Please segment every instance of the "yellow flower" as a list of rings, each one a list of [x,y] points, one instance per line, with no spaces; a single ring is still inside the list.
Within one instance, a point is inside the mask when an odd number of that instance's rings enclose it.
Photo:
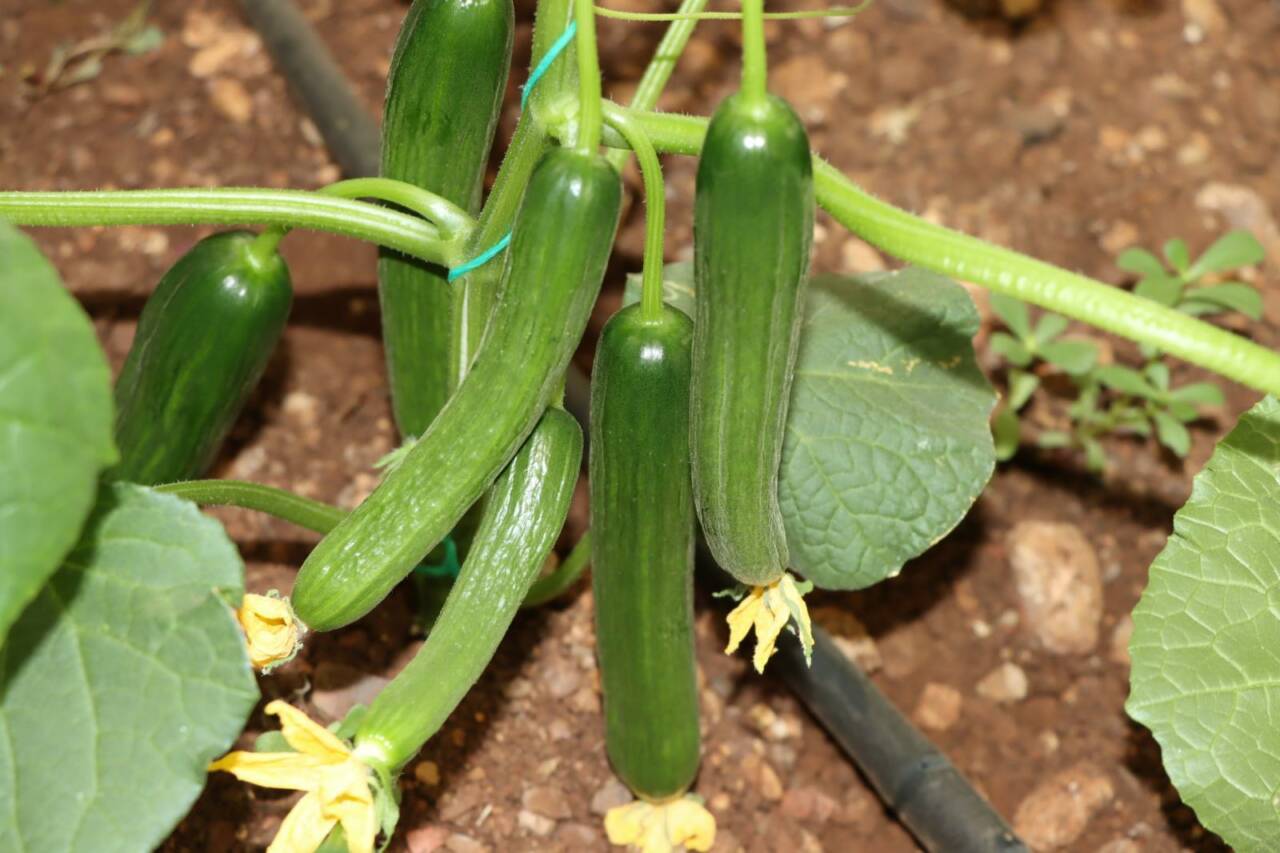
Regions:
[[[605,828],[610,842],[615,845],[625,845],[645,853],[672,853],[679,850],[708,851],[714,843],[716,827],[715,820],[696,797],[687,795],[681,798],[660,804],[637,801],[610,809],[605,816]]]
[[[372,853],[378,825],[368,767],[354,756],[342,740],[285,702],[276,700],[266,705],[265,712],[280,717],[282,735],[295,752],[271,753],[235,751],[209,765],[209,771],[228,771],[239,779],[259,786],[308,792],[288,813],[267,853],[313,853],[336,825],[342,824],[350,853]]]
[[[299,643],[299,628],[288,601],[275,596],[245,594],[237,618],[245,634],[251,663],[256,669],[267,671],[291,659],[296,653]]]
[[[767,586],[754,586],[727,617],[730,633],[726,653],[733,654],[754,627],[756,638],[756,644],[753,656],[755,670],[762,673],[767,662],[776,651],[776,642],[783,629],[793,620],[806,657],[806,662],[810,660],[813,642],[811,622],[802,596],[812,589],[811,583],[798,584],[790,574],[785,573],[779,580]]]

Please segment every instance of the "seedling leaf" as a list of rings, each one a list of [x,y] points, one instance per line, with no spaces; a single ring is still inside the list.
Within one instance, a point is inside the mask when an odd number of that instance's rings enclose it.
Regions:
[[[1126,271],[1134,273],[1144,278],[1151,277],[1162,277],[1166,275],[1165,267],[1155,255],[1143,248],[1133,247],[1123,251],[1117,258],[1116,263],[1117,267]]]
[[[1210,273],[1221,272],[1262,262],[1265,258],[1265,250],[1258,240],[1248,231],[1232,231],[1222,236],[1207,249],[1186,272],[1188,280],[1197,280]]]
[[[1016,367],[1028,367],[1032,360],[1032,354],[1023,344],[1020,340],[1004,332],[996,332],[991,335],[989,346],[992,351]]]
[[[1156,397],[1158,393],[1138,371],[1121,365],[1105,365],[1096,369],[1093,375],[1104,385],[1115,390],[1146,398]]]
[[[991,293],[989,297],[991,308],[1016,337],[1027,341],[1032,335],[1032,328],[1027,304],[1017,299],[1000,293]]]
[[[1040,355],[1047,361],[1069,374],[1080,375],[1087,373],[1094,367],[1098,353],[1097,347],[1091,342],[1079,340],[1057,340],[1041,346]]]
[[[1190,449],[1190,436],[1185,426],[1170,413],[1158,409],[1151,412],[1151,418],[1155,426],[1157,437],[1161,444],[1180,457],[1185,457]]]
[[[1225,309],[1233,310],[1255,321],[1261,319],[1263,310],[1263,302],[1261,294],[1252,286],[1238,282],[1229,282],[1220,284],[1191,289],[1184,294],[1185,300],[1200,303],[1207,303],[1218,310]]]
[[[1189,251],[1185,242],[1180,238],[1175,238],[1166,242],[1163,252],[1170,265],[1180,274],[1186,277],[1190,263]]]

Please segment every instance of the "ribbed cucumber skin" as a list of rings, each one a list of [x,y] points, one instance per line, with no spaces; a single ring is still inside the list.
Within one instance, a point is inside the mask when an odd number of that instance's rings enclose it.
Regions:
[[[784,100],[771,96],[753,101],[739,93],[726,98],[711,119],[698,166],[695,201],[696,324],[693,348],[692,437],[694,497],[709,549],[719,563],[740,582],[752,585],[775,582],[787,565],[788,551],[776,493],[792,375],[796,357],[813,227],[814,205],[811,156],[803,125]]]
[[[471,551],[424,645],[409,663],[374,700],[356,733],[356,747],[366,743],[393,773],[413,758],[444,722],[485,669],[555,543],[567,515],[581,463],[583,445],[581,428],[563,409],[550,408],[490,490]]]
[[[382,175],[415,184],[439,195],[474,214],[479,210],[486,168],[502,104],[511,58],[514,18],[511,0],[415,0],[405,18],[391,63],[383,118]],[[403,434],[417,436],[424,431],[458,383],[461,369],[457,358],[467,342],[460,339],[467,334],[463,288],[448,286],[444,270],[386,249],[380,255],[378,276],[384,338],[395,419]]]
[[[592,572],[596,615],[597,647],[604,702],[607,753],[617,774],[637,796],[660,801],[685,792],[698,771],[700,743],[693,632],[692,583],[695,520],[690,477],[689,434],[689,393],[693,323],[680,311],[666,306],[658,318],[646,319],[637,304],[620,310],[605,326],[595,357],[591,398],[590,485]]]
[[[557,148],[544,155],[532,177],[517,215],[495,310],[470,372],[422,437],[372,494],[318,544],[301,567],[292,598],[295,614],[313,630],[331,630],[348,624],[370,611],[441,540],[507,464],[561,386],[564,371],[584,331],[603,278],[620,214],[621,178],[603,157]]]
[[[227,231],[201,240],[165,274],[143,308],[134,340],[115,386],[115,438],[121,461],[107,476],[148,486],[192,478],[203,474],[213,461],[224,438],[261,377],[284,329],[292,299],[291,275],[278,254],[261,259],[251,252],[255,234]]]

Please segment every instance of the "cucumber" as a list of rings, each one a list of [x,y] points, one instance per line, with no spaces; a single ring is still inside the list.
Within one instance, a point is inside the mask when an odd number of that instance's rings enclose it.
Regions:
[[[382,128],[382,175],[418,185],[475,214],[479,211],[485,172],[500,112],[510,65],[514,19],[512,0],[415,0],[402,25],[389,72]],[[467,317],[463,287],[448,286],[444,270],[386,249],[380,255],[378,275],[383,331],[395,419],[403,435],[421,435],[466,371],[467,322],[483,323],[484,317]]]
[[[788,562],[788,550],[776,493],[792,374],[796,357],[813,226],[814,204],[811,156],[804,126],[784,100],[770,95],[750,97],[740,92],[726,98],[710,120],[697,171],[694,226],[696,302],[691,429],[695,502],[708,546],[718,563],[744,585],[766,585],[780,578]]]
[[[387,775],[396,774],[440,727],[483,672],[555,543],[567,515],[578,475],[583,445],[581,429],[572,417],[559,408],[550,408],[491,489],[472,548],[427,639],[412,661],[381,691],[362,720],[355,735],[355,754]]]
[[[555,148],[541,157],[516,216],[495,311],[470,372],[429,428],[372,494],[319,543],[301,567],[292,598],[296,615],[313,630],[331,630],[351,623],[374,608],[448,532],[506,465],[562,385],[563,374],[584,331],[601,284],[619,218],[621,191],[620,177],[602,156]]]
[[[695,525],[689,463],[689,393],[693,324],[686,315],[667,305],[651,320],[637,303],[621,310],[605,325],[596,354],[591,393],[590,490],[593,586],[596,612],[597,648],[604,701],[607,755],[619,777],[634,793],[649,801],[664,801],[686,791],[698,769],[700,742],[693,635],[692,582]]]
[[[165,274],[143,308],[135,337],[115,386],[115,439],[121,459],[107,476],[149,486],[201,475],[213,461],[224,438],[263,373],[284,328],[293,296],[289,272],[280,255],[255,245],[256,236],[246,232],[226,232],[202,239]]]

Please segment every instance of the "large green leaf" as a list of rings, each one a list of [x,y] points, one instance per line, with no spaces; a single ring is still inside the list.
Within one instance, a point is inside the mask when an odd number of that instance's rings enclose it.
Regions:
[[[1247,413],[1221,443],[1194,482],[1191,497],[1174,518],[1174,533],[1151,567],[1149,583],[1133,615],[1131,692],[1126,707],[1131,716],[1150,729],[1161,747],[1165,768],[1185,802],[1195,810],[1202,823],[1240,851],[1272,851],[1280,838],[1280,616],[1280,404],[1268,397]]]
[[[192,504],[133,485],[105,486],[80,542],[12,628],[10,640],[0,652],[0,850],[113,852],[154,849],[187,811],[204,784],[207,763],[228,748],[240,732],[259,695],[229,601],[238,601],[243,591],[243,564],[219,523],[201,515]]]
[[[109,370],[87,316],[63,287],[55,270],[26,236],[0,220],[0,646],[11,624],[75,543],[82,524],[91,507],[99,471],[115,460],[111,435],[112,408]]]
[[[819,276],[811,282],[790,408],[779,492],[793,567],[821,587],[839,589],[863,588],[898,573],[904,563],[937,542],[961,520],[992,474],[995,458],[988,418],[996,396],[976,365],[971,341],[980,321],[967,293],[952,281],[920,269],[855,277]],[[693,313],[691,265],[669,265],[663,287],[669,303]],[[638,298],[638,280],[628,281],[628,302]]]

